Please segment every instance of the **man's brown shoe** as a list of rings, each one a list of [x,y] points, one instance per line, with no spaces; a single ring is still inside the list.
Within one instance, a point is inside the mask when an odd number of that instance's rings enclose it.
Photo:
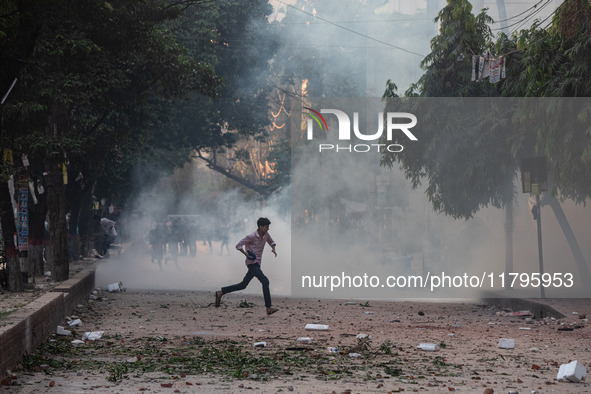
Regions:
[[[266,311],[267,315],[271,315],[278,311],[280,309],[274,308],[269,307]]]

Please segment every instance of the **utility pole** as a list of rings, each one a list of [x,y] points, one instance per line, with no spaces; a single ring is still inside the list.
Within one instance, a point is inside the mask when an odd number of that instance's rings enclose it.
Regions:
[[[501,24],[501,31],[507,35],[511,34],[509,32],[507,18],[507,14],[504,0],[496,0],[497,10],[498,10],[499,20]]]
[[[541,222],[541,216],[540,195],[539,190],[537,190],[536,197],[536,204],[532,212],[533,212],[535,208],[534,218],[537,222],[538,251],[539,259],[539,270],[540,278],[542,278],[544,274],[543,261],[542,237]],[[541,298],[545,298],[545,290],[543,285],[541,283],[540,288],[541,294]]]
[[[521,163],[522,191],[525,193],[535,194],[536,198],[536,204],[531,210],[534,219],[537,223],[538,248],[539,260],[539,268],[540,280],[544,274],[543,261],[542,236],[541,227],[541,216],[540,193],[547,190],[547,176],[545,159],[542,157],[533,157],[531,158],[522,158]],[[540,286],[541,298],[545,298],[545,290],[543,285],[543,281],[541,281]]]

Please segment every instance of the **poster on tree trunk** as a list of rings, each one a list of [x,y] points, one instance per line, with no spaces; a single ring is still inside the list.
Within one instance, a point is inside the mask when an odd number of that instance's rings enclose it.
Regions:
[[[28,184],[27,180],[25,176],[20,176],[18,182],[18,209],[17,232],[18,248],[20,252],[26,252],[28,249]]]

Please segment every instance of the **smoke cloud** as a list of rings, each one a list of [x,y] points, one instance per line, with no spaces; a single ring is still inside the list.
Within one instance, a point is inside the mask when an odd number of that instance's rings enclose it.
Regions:
[[[435,211],[425,192],[425,184],[413,190],[401,170],[379,167],[380,150],[386,149],[388,141],[369,141],[354,137],[344,140],[338,136],[342,123],[332,113],[335,108],[345,109],[354,128],[354,111],[369,114],[359,122],[362,135],[373,135],[378,128],[377,114],[384,109],[384,103],[375,99],[318,99],[313,101],[315,109],[323,113],[329,129],[323,132],[313,121],[294,137],[292,188],[292,291],[293,295],[341,298],[473,298],[487,295],[493,297],[541,297],[541,289],[535,278],[545,274],[545,297],[575,297],[589,294],[582,277],[589,264],[576,258],[576,247],[566,239],[567,225],[571,227],[584,256],[591,254],[589,230],[582,217],[589,218],[589,208],[566,201],[561,203],[550,197],[551,188],[543,195],[542,217],[543,271],[540,270],[537,224],[532,214],[534,196],[521,192],[521,179],[518,173],[514,180],[515,199],[512,215],[507,218],[505,210],[491,206],[483,207],[469,220],[457,219]],[[421,123],[416,132],[419,141],[412,141],[404,136],[391,141],[404,148],[398,154],[403,155],[421,143],[421,130],[442,130],[439,119],[454,118],[457,126],[469,129],[475,114],[483,108],[493,108],[492,100],[488,105],[484,100],[430,99],[427,106],[431,120],[419,111],[415,114]],[[433,159],[445,167],[449,155],[455,154],[453,143],[433,151]],[[520,103],[516,100],[501,100],[500,113],[508,113]],[[550,200],[564,211],[568,223],[560,223]],[[465,167],[448,176],[465,177],[471,164],[466,156]],[[551,101],[541,99],[532,107],[553,106]],[[513,230],[512,245],[506,242],[508,225]],[[506,258],[507,249],[511,247],[512,260]],[[309,126],[313,129],[311,141],[307,138]],[[495,115],[482,113],[481,121]],[[303,110],[302,119],[311,117]],[[482,171],[497,171],[491,167]],[[454,107],[457,113],[448,113]],[[482,178],[490,176],[481,172]]]
[[[260,217],[267,217],[271,220],[270,233],[277,244],[277,258],[266,247],[262,263],[263,270],[270,280],[272,294],[290,295],[290,257],[291,253],[290,230],[290,214],[288,209],[289,187],[266,202],[246,196],[236,188],[218,192],[213,196],[201,199],[193,193],[187,193],[183,196],[175,190],[174,177],[165,178],[153,188],[140,194],[140,199],[131,205],[136,209],[132,212],[126,212],[119,222],[122,235],[129,235],[130,239],[120,256],[111,250],[111,257],[102,261],[96,271],[96,285],[103,288],[112,283],[122,281],[123,287],[132,289],[197,290],[214,291],[228,285],[240,282],[246,272],[243,255],[235,249],[235,245],[246,235],[257,229],[256,221]],[[183,253],[181,247],[175,252],[175,242],[166,244],[164,256],[160,264],[152,259],[152,247],[149,242],[150,231],[160,224],[176,222],[190,224],[195,224],[197,228],[196,238],[193,242],[196,248],[194,257],[186,246]],[[225,177],[208,169],[200,163],[195,162],[178,171],[183,173],[183,181],[187,186],[196,181],[195,189],[210,182],[221,186],[227,183]],[[260,293],[260,284],[255,278],[245,293]],[[227,245],[222,245],[222,238],[227,238]]]

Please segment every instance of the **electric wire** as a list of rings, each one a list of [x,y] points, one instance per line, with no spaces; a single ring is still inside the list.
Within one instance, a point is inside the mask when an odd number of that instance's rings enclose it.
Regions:
[[[521,48],[516,48],[504,54],[498,56],[507,56],[516,52],[522,51],[536,44],[540,41],[547,38],[546,35],[535,40],[530,42],[526,45]],[[558,11],[565,3],[564,1],[563,3],[558,6],[552,13],[543,20],[540,23],[540,25],[550,18],[554,16]],[[553,23],[552,19],[549,23],[544,26],[541,30],[545,30]],[[582,10],[583,9],[579,10],[575,15],[575,16],[579,14]]]
[[[495,24],[508,21],[518,17],[522,15],[532,9],[534,9],[540,4],[547,0],[540,0],[539,2],[535,4],[531,7],[525,10],[520,13],[508,18],[501,20],[492,22]]]
[[[360,36],[387,46],[396,49],[424,58],[425,55],[400,47],[394,45],[389,43],[372,37],[348,28],[313,14],[295,7],[280,0],[277,0],[278,2],[305,14],[313,17],[324,22],[339,28]]]
[[[550,1],[546,3],[533,13],[527,21],[524,21],[512,31],[520,31],[526,23],[532,20],[536,14],[539,14],[549,3],[550,5]],[[552,15],[554,12],[549,13]],[[535,23],[535,18],[534,21]]]
[[[432,18],[404,18],[402,19],[383,19],[375,20],[377,19],[371,20],[351,20],[337,21],[333,21],[333,23],[371,23],[394,22],[401,22],[428,21],[432,21]],[[314,22],[276,22],[285,25],[300,25],[311,24]],[[545,0],[540,0],[543,1]]]
[[[540,7],[536,9],[532,12],[523,18],[505,27],[491,28],[491,30],[495,31],[505,29],[503,28],[508,28],[525,23],[542,10],[549,4],[552,3],[552,0],[541,0],[546,2]]]

